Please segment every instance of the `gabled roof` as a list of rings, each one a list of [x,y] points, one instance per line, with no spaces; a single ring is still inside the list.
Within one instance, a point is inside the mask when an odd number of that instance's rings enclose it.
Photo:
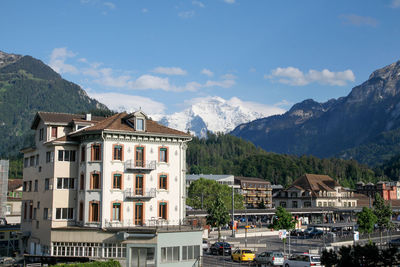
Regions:
[[[113,131],[134,132],[138,133],[143,131],[136,131],[131,123],[131,126],[127,121],[128,118],[129,120],[132,116],[124,112],[123,113],[119,113],[105,119],[99,122],[95,125],[90,127],[85,128],[79,133],[84,133],[86,132],[108,130]],[[152,120],[148,119],[147,118],[146,123],[145,133],[163,134],[172,135],[176,135],[190,137],[190,134],[185,133],[162,125]]]
[[[335,180],[327,175],[305,174],[304,175],[295,180],[292,184],[292,186],[297,186],[303,189],[303,190],[320,191],[335,191],[334,187],[340,186]]]
[[[20,187],[22,187],[22,179],[12,179],[8,180],[8,191],[13,191],[19,188]]]
[[[67,125],[73,121],[82,121],[95,123],[97,122],[105,119],[104,117],[96,116],[91,116],[91,121],[87,121],[85,117],[87,115],[83,114],[71,114],[67,113],[47,112],[37,112],[31,126],[31,129],[36,129],[41,119],[42,120],[46,123],[62,124]]]
[[[243,182],[251,182],[266,183],[270,184],[270,182],[260,178],[251,177],[247,177],[235,176],[235,178],[233,179]]]

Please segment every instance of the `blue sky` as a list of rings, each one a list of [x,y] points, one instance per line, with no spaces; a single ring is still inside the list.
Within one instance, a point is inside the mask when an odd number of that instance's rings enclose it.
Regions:
[[[186,106],[203,98],[218,96],[228,100],[233,99],[271,114],[287,110],[295,103],[311,98],[321,102],[347,95],[353,87],[365,81],[371,72],[400,59],[400,0],[373,0],[347,1],[310,0],[304,1],[268,0],[146,0],[118,1],[108,0],[32,1],[2,0],[0,22],[0,51],[33,56],[50,65],[66,79],[81,85],[89,94],[113,108],[120,106],[136,109],[140,107],[148,114],[161,113],[169,114],[181,110]]]

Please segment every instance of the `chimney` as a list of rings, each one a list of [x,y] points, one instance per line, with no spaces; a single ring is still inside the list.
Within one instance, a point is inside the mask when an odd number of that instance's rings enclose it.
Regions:
[[[91,121],[91,117],[92,117],[90,113],[89,113],[85,115],[85,119],[88,121]]]

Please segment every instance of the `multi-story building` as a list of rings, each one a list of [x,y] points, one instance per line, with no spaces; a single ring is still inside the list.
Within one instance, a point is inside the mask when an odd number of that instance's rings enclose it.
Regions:
[[[301,208],[324,207],[357,207],[357,200],[354,195],[354,193],[342,187],[333,179],[327,175],[305,174],[294,181],[288,188],[278,192],[273,196],[275,207],[281,206],[287,208]]]
[[[8,188],[7,199],[5,216],[8,224],[20,224],[21,220],[22,190],[22,180],[20,179],[14,179],[12,180],[8,180]]]
[[[381,197],[385,200],[394,200],[399,199],[400,193],[400,183],[398,182],[392,182],[380,181],[376,183],[376,185],[372,184],[374,183],[369,183],[365,184],[361,181],[357,183],[356,188],[356,192],[362,194],[363,194],[369,197],[374,198],[376,193],[380,194]]]
[[[244,204],[247,208],[257,208],[263,205],[267,208],[272,208],[272,190],[270,182],[259,178],[247,177],[234,177],[235,185],[240,186],[240,191],[243,196]]]
[[[121,113],[105,118],[83,115],[39,112],[35,117],[31,127],[35,132],[35,146],[23,150],[24,156],[22,224],[25,250],[31,254],[42,254],[56,256],[78,256],[127,259],[127,264],[140,259],[136,256],[147,254],[149,260],[140,258],[150,266],[173,262],[180,260],[187,264],[194,256],[201,253],[196,251],[201,244],[201,232],[196,231],[188,232],[174,226],[181,225],[185,218],[185,192],[186,154],[187,142],[191,140],[191,135],[160,125],[148,118],[141,110],[131,114]],[[174,231],[165,231],[164,225],[170,226]]]

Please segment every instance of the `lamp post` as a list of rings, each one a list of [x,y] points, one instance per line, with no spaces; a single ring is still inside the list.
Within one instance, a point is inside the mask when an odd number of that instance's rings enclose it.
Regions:
[[[234,188],[232,184],[232,226],[231,224],[232,230],[232,237],[235,237],[234,221]]]

